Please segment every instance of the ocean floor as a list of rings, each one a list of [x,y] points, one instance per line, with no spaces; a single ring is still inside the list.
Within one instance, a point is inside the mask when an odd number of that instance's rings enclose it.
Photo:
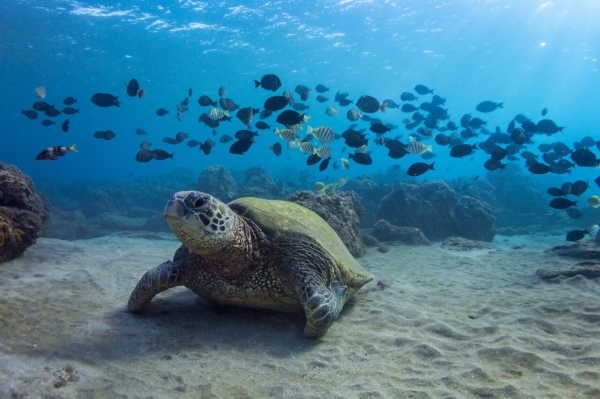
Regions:
[[[449,251],[435,244],[431,247],[393,246],[388,254],[371,249],[368,256],[359,260],[376,277],[347,305],[324,339],[310,340],[303,336],[304,316],[255,309],[217,308],[183,287],[160,294],[142,314],[130,314],[125,307],[130,293],[145,271],[170,258],[180,244],[169,235],[136,233],[71,242],[42,238],[19,259],[0,266],[0,397],[5,398],[480,398],[600,398],[600,281],[576,277],[544,283],[533,275],[541,267],[575,264],[579,261],[545,253],[545,249],[564,243],[564,237],[496,237],[491,249],[463,252]],[[377,288],[379,280],[388,280],[388,288]]]

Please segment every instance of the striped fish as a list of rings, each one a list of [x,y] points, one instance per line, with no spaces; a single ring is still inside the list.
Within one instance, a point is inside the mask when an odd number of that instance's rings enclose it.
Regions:
[[[292,130],[295,133],[297,133],[302,130],[302,126],[299,122],[298,124],[295,124],[288,127],[288,129]]]
[[[342,187],[347,183],[348,179],[347,177],[342,177],[338,179],[337,179],[334,183],[338,189]]]
[[[345,170],[349,169],[350,165],[349,160],[345,158],[341,158],[340,160],[342,169],[346,169]]]
[[[364,144],[363,145],[357,148],[356,147],[355,153],[366,153],[368,149],[368,145]]]
[[[427,146],[420,142],[418,142],[414,141],[416,142],[411,142],[407,144],[405,148],[408,153],[413,154],[422,154],[426,152],[427,151],[432,151],[432,145]]]
[[[316,191],[320,191],[324,189],[325,188],[325,184],[322,182],[315,182],[313,186],[313,190]]]
[[[275,132],[282,139],[289,142],[294,140],[296,139],[296,135],[295,134],[292,130],[288,129],[284,129],[280,130],[281,129],[276,129]]]
[[[325,194],[330,194],[334,192],[337,187],[335,183],[331,183],[327,185],[322,189],[322,192]]]
[[[306,154],[313,154],[314,152],[314,148],[312,144],[309,142],[305,141],[300,144],[300,151]]]
[[[287,142],[287,148],[291,150],[295,149],[300,147],[301,143],[301,142],[299,139],[295,139],[295,140]]]
[[[307,134],[312,134],[316,138],[323,143],[328,143],[333,142],[335,138],[335,134],[331,128],[326,126],[322,126],[314,129],[309,125],[307,129]]]
[[[331,148],[328,146],[324,145],[316,149],[314,153],[316,153],[320,158],[325,159],[329,158],[331,156],[332,152]]]
[[[215,120],[219,120],[220,119],[224,116],[229,116],[229,111],[227,110],[224,111],[219,108],[215,107],[214,107],[209,110],[208,115],[211,119]]]
[[[338,115],[338,111],[335,107],[331,106],[330,106],[326,109],[325,114],[332,117]]]

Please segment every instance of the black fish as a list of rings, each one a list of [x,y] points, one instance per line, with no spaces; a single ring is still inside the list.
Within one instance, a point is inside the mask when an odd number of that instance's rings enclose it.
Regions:
[[[307,166],[311,166],[316,164],[320,162],[321,160],[321,158],[316,154],[311,154],[307,159]]]
[[[61,111],[58,110],[52,107],[52,108],[47,109],[44,113],[46,116],[52,117],[55,117],[61,114]]]
[[[373,113],[377,112],[380,108],[380,104],[378,100],[371,96],[366,95],[362,95],[359,99],[356,104],[357,108],[363,112],[368,113]]]
[[[259,121],[255,123],[255,127],[259,129],[260,130],[264,130],[269,129],[272,127],[266,123],[262,121]]]
[[[490,101],[483,101],[477,105],[476,110],[483,113],[488,113],[493,111],[499,108],[503,108],[503,102],[497,103]]]
[[[67,115],[72,115],[78,113],[79,113],[79,109],[76,109],[71,107],[67,107],[63,109],[62,112],[63,113]]]
[[[310,109],[310,105],[306,105],[302,103],[296,103],[291,107],[295,110],[299,111],[303,111],[309,109]]]
[[[500,160],[492,159],[488,159],[484,164],[484,168],[490,171],[494,171],[495,170],[500,169],[504,170],[505,169],[507,165],[502,163],[501,162]]]
[[[566,211],[567,215],[571,218],[577,220],[577,219],[581,219],[583,216],[583,214],[579,209],[575,208],[570,208],[566,209]]]
[[[590,233],[586,230],[574,230],[567,233],[566,238],[567,241],[574,242],[578,241],[584,238],[585,235]]]
[[[519,128],[514,128],[511,133],[510,137],[513,142],[517,144],[522,145],[526,143],[531,139],[532,133],[526,132],[523,129]]]
[[[382,134],[390,131],[392,130],[385,125],[381,123],[373,123],[372,125],[371,123],[370,130],[373,132],[378,134]]]
[[[300,98],[302,101],[306,101],[308,99],[309,95],[309,91],[305,91],[307,92],[303,92],[300,96]]]
[[[254,132],[250,130],[240,130],[235,133],[235,138],[239,140],[252,140],[254,136],[258,136],[258,132]]]
[[[169,137],[164,137],[166,138],[163,138],[162,142],[173,145],[176,145],[180,143],[180,142],[173,138]]]
[[[279,111],[286,107],[288,104],[288,99],[284,96],[275,96],[268,98],[264,103],[264,108],[270,110],[274,112]]]
[[[554,187],[550,187],[552,188],[547,189],[547,193],[551,195],[551,196],[558,197],[564,196],[566,195],[562,190],[562,189]]]
[[[600,176],[598,177],[593,181],[598,185],[599,188],[600,186]]]
[[[539,163],[535,163],[529,167],[529,171],[534,174],[546,174],[552,171],[554,169],[553,168],[545,164]]]
[[[464,114],[461,118],[461,119],[460,123],[463,128],[466,128],[471,125],[470,124],[471,118],[471,114]]]
[[[353,100],[350,100],[345,98],[338,101],[338,102],[340,106],[347,106],[353,103]]]
[[[434,140],[438,145],[445,146],[449,144],[450,144],[450,137],[441,133],[436,135]]]
[[[156,110],[156,115],[159,116],[163,116],[169,113],[169,111],[163,108],[160,108]]]
[[[211,128],[215,128],[219,126],[220,124],[220,122],[209,117],[208,114],[204,113],[199,117],[199,122],[202,122],[207,126]]]
[[[579,196],[583,194],[589,187],[588,183],[582,180],[581,180],[574,182],[571,187],[571,194],[577,196]]]
[[[411,104],[410,104],[407,103],[402,105],[401,110],[403,112],[413,112],[418,110],[418,108],[417,108]]]
[[[571,193],[572,183],[570,182],[566,182],[562,184],[561,189],[563,193],[565,196]]]
[[[538,132],[543,133],[549,135],[560,132],[565,128],[563,127],[558,127],[554,121],[548,119],[545,119],[541,120],[536,124]]]
[[[47,127],[48,126],[54,125],[55,123],[54,121],[47,119],[46,119],[41,122],[42,125]]]
[[[522,129],[527,132],[530,133],[534,133],[538,132],[538,130],[537,126],[534,122],[530,120],[527,120],[522,123],[521,124]]]
[[[371,165],[372,163],[372,159],[369,154],[363,153],[357,153],[355,154],[349,154],[349,158],[354,160],[356,163],[364,165]]]
[[[209,155],[211,151],[215,144],[212,140],[208,139],[204,142],[204,143],[200,145],[200,150],[204,152],[205,155]]]
[[[231,141],[232,139],[233,141],[233,137],[230,136],[226,134],[225,134],[221,136],[219,140],[220,143],[226,143]]]
[[[216,107],[217,103],[211,99],[211,98],[206,95],[203,95],[199,97],[198,102],[200,106],[204,107],[209,106]]]
[[[473,128],[474,129],[478,129],[484,125],[488,123],[487,122],[481,119],[476,117],[477,118],[471,118],[470,123],[469,121],[469,126]]]
[[[189,88],[188,91],[188,96],[191,97],[193,92],[192,88]]]
[[[322,84],[317,84],[315,88],[318,93],[324,93],[330,90],[328,88]]]
[[[331,157],[329,157],[324,160],[323,160],[319,166],[319,171],[321,171],[321,172],[326,170],[329,164]]]
[[[401,101],[413,101],[418,100],[418,97],[417,97],[413,94],[409,92],[403,92],[400,97]]]
[[[570,157],[578,166],[585,167],[593,167],[597,166],[599,162],[596,155],[587,149],[580,149],[571,153]]]
[[[317,101],[318,102],[323,103],[328,101],[330,99],[322,95],[318,95],[316,99]]]
[[[237,154],[242,155],[249,150],[253,143],[253,139],[244,139],[242,140],[238,140],[231,145],[230,148],[229,152],[232,154]]]
[[[563,198],[555,198],[550,202],[549,206],[555,209],[566,209],[572,206],[576,206],[577,205],[577,201],[570,201],[569,199]]]
[[[446,101],[446,99],[441,97],[437,95],[433,95],[431,103],[436,106],[444,105]]]
[[[95,93],[91,98],[91,102],[96,105],[100,107],[109,107],[113,106],[120,107],[120,103],[122,103],[118,101],[118,96],[114,96],[110,94],[106,93]]]
[[[477,149],[477,145],[461,144],[460,144],[453,147],[452,148],[450,152],[450,156],[452,157],[459,158],[469,155],[475,150]]]
[[[138,162],[148,162],[155,158],[154,154],[152,151],[145,149],[141,149],[136,155],[135,160]]]
[[[54,108],[54,106],[42,101],[37,101],[39,102],[35,102],[32,106],[33,109],[40,112],[44,112],[48,110],[49,109]]]
[[[140,88],[138,81],[134,78],[129,81],[129,82],[126,87],[127,93],[129,96],[133,97],[137,96],[138,91]]]
[[[262,77],[260,81],[254,80],[255,85],[255,89],[261,86],[266,90],[274,91],[278,90],[281,86],[282,85],[280,80],[278,76],[273,74],[267,74]]]
[[[68,132],[70,123],[68,119],[67,119],[62,123],[61,128],[61,130],[64,132]]]
[[[23,114],[28,118],[32,120],[37,119],[38,117],[38,112],[34,110],[22,110],[22,114]]]
[[[434,89],[430,89],[424,85],[420,84],[417,84],[414,89],[418,94],[423,95],[429,94],[433,94]]]
[[[154,159],[159,160],[173,159],[173,157],[174,153],[169,154],[168,152],[161,149],[156,149],[152,151],[152,152],[154,156]]]
[[[285,126],[291,126],[299,123],[303,121],[305,114],[301,114],[296,111],[292,110],[287,110],[280,113],[277,118],[276,121],[281,124]]]
[[[236,104],[233,100],[225,98],[220,98],[219,101],[219,105],[220,105],[222,109],[230,111],[230,112],[239,109],[239,105]]]
[[[409,176],[413,176],[414,177],[419,176],[425,173],[429,170],[434,170],[434,166],[435,162],[430,164],[425,163],[421,162],[418,162],[413,164],[408,168],[407,173]]]
[[[73,97],[67,97],[63,100],[63,104],[69,106],[75,104],[73,103],[77,103],[77,99],[76,99]]]
[[[349,94],[350,93],[341,93],[338,91],[335,96],[335,97],[334,101],[338,102],[346,98]]]
[[[280,156],[282,152],[282,147],[281,143],[277,142],[276,143],[270,146],[270,148],[276,156]]]
[[[500,161],[505,158],[508,154],[506,150],[500,147],[495,147],[491,154],[491,159],[493,160]]]

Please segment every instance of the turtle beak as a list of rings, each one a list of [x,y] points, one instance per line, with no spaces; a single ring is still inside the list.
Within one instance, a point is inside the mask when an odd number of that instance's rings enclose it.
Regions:
[[[170,226],[179,226],[183,224],[182,217],[187,214],[188,208],[179,193],[175,193],[177,194],[171,195],[167,203],[163,212],[164,217]]]

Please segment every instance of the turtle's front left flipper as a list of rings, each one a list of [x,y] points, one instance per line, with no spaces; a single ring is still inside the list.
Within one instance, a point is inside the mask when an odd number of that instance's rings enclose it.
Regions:
[[[341,287],[339,283],[335,281],[328,287],[324,285],[308,285],[304,287],[301,300],[307,320],[304,332],[306,337],[319,337],[325,334],[327,330],[337,318],[343,306],[349,297],[348,290],[346,286]]]
[[[178,262],[166,261],[145,273],[145,274],[140,280],[131,294],[128,303],[128,309],[133,312],[141,310],[159,293],[173,287],[183,285],[183,277],[185,273],[185,267]]]

